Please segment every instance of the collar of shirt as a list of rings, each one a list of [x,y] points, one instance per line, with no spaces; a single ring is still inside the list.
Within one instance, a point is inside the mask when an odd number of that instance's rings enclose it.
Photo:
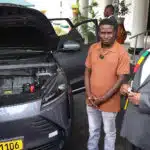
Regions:
[[[111,48],[106,48],[108,52],[109,51],[116,53],[116,48],[115,48],[117,44],[117,42],[115,41]],[[97,50],[99,51],[99,50],[103,49],[101,46],[101,42],[97,43],[99,44],[99,46]]]
[[[104,18],[107,19],[108,19],[112,17],[113,16],[115,15],[111,15],[107,17]]]
[[[147,78],[150,74],[150,70],[147,68],[149,68],[150,60],[150,55],[149,55],[143,65],[141,75],[140,84],[142,84]]]
[[[150,60],[150,55],[149,55],[143,65],[142,71],[141,74],[140,84],[142,84],[150,74],[150,70],[147,68],[149,68]],[[150,52],[150,49],[146,50]]]

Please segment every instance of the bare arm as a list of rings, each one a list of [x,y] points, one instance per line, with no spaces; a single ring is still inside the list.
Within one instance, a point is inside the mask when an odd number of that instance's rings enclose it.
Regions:
[[[87,98],[88,97],[92,96],[91,95],[90,83],[91,69],[90,69],[86,67],[85,70],[85,77],[84,81],[85,79],[85,85]]]
[[[123,83],[125,80],[126,76],[124,75],[119,75],[119,77],[117,81],[113,87],[102,97],[102,101],[105,101],[112,97],[120,88]]]
[[[118,93],[118,91],[123,83],[127,80],[127,75],[128,75],[130,71],[129,72],[130,68],[130,59],[128,53],[124,51],[124,52],[120,54],[118,62],[118,65],[116,73],[118,75],[118,79],[117,81],[111,89],[107,91],[105,95],[101,98],[100,98],[102,102],[104,102],[111,98],[117,91]]]
[[[125,80],[126,79],[126,75],[119,75],[118,80],[117,81],[111,89],[107,92],[106,93],[103,97],[98,98],[94,103],[96,104],[94,105],[99,105],[104,102],[111,98],[119,89]]]

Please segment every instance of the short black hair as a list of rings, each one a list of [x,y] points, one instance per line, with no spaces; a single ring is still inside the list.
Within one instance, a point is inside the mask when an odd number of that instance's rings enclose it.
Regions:
[[[109,25],[113,26],[115,31],[117,31],[117,25],[115,24],[117,24],[116,20],[114,20],[110,18],[104,18],[106,19],[102,19],[99,24],[99,29],[101,25]]]
[[[110,4],[106,6],[105,9],[107,8],[111,8],[113,13],[114,13],[114,6]]]

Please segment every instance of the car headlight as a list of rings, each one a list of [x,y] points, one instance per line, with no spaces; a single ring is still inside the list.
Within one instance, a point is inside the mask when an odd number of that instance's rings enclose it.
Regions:
[[[64,73],[61,71],[60,70],[54,78],[53,76],[53,78],[47,87],[46,92],[44,92],[42,100],[42,104],[45,104],[51,102],[53,100],[54,100],[60,96],[65,92],[67,91],[67,80]]]

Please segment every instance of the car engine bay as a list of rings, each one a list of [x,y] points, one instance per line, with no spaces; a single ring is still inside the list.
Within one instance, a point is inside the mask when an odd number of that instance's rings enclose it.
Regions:
[[[26,68],[24,64],[24,68],[15,69],[11,69],[5,70],[3,71],[3,75],[0,74],[0,96],[5,95],[11,95],[25,93],[33,93],[40,92],[40,90],[44,88],[47,81],[49,81],[55,73],[47,66],[48,67],[40,67],[40,63],[38,68],[37,65],[38,67],[37,63],[35,68],[34,65],[30,69],[29,64],[27,67],[29,67],[29,68]],[[49,64],[44,64],[47,65]],[[13,65],[12,66],[13,68]]]

